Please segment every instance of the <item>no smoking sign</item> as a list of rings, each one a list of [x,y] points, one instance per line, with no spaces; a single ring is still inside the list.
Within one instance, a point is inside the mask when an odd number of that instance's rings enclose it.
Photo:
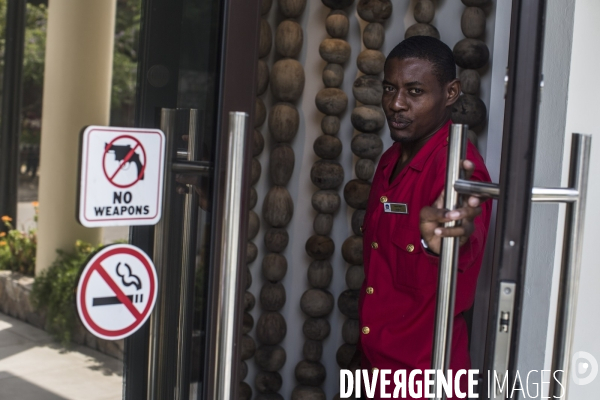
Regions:
[[[157,129],[144,129],[89,126],[83,130],[81,144],[78,215],[79,222],[86,227],[117,226],[122,225],[154,225],[160,220],[161,214],[164,160],[165,156],[165,137],[163,132]]]
[[[106,247],[97,253],[88,263],[84,269],[78,285],[76,297],[78,313],[83,324],[95,336],[108,340],[117,340],[129,336],[140,328],[148,318],[155,304],[157,291],[157,278],[154,265],[148,256],[134,245],[120,244]]]

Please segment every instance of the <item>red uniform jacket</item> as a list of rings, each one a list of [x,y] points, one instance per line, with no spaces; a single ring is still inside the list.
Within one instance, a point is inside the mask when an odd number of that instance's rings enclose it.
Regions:
[[[444,188],[447,156],[447,139],[450,124],[450,120],[421,149],[390,185],[389,180],[400,154],[401,144],[396,143],[382,155],[374,177],[363,226],[364,265],[365,277],[359,300],[359,315],[361,330],[359,346],[362,351],[362,367],[368,369],[374,368],[395,370],[406,369],[408,375],[412,369],[430,369],[433,340],[439,258],[428,254],[422,246],[419,224],[419,215],[421,208],[432,205]],[[482,204],[482,214],[475,219],[475,229],[468,242],[460,247],[451,358],[450,367],[453,371],[470,368],[467,325],[461,314],[472,306],[489,226],[491,207],[491,200]],[[490,178],[483,161],[474,145],[468,143],[467,158],[475,164],[475,170],[471,180],[489,182]],[[407,214],[384,212],[384,202],[407,204]],[[379,387],[374,398],[379,398]]]

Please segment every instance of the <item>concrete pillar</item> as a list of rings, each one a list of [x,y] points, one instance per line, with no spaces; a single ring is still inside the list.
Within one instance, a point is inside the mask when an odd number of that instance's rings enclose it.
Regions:
[[[85,228],[78,224],[76,217],[79,135],[81,129],[86,125],[107,125],[109,120],[116,0],[52,0],[49,6],[45,68],[42,122],[39,200],[39,219],[36,275],[48,267],[56,257],[56,249],[73,250],[74,242],[78,239],[97,244],[101,241],[101,230]]]

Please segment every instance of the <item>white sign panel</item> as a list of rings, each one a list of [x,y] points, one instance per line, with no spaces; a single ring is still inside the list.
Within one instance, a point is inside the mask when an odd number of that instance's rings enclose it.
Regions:
[[[147,129],[89,126],[83,131],[80,164],[80,182],[78,213],[78,220],[83,226],[92,227],[134,225],[154,225],[160,220],[162,204],[163,170],[165,154],[165,137],[163,131],[156,129]]]
[[[119,244],[106,247],[97,253],[86,266],[82,274],[78,285],[76,297],[77,307],[80,318],[85,327],[95,336],[108,340],[117,340],[129,336],[139,329],[149,317],[154,307],[157,293],[157,278],[154,265],[149,257],[141,250],[134,246],[126,244]]]

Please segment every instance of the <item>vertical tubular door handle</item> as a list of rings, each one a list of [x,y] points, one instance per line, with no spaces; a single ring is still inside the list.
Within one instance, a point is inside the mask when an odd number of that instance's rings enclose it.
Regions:
[[[215,400],[229,400],[233,392],[232,371],[232,363],[238,361],[232,359],[236,335],[234,331],[236,310],[236,296],[237,274],[239,261],[240,220],[242,200],[245,132],[249,114],[242,112],[229,112],[229,121],[227,160],[225,175],[225,189],[223,219],[223,230],[219,239],[220,251],[219,269],[221,286],[216,305],[216,357],[214,381],[213,383],[216,390]]]

